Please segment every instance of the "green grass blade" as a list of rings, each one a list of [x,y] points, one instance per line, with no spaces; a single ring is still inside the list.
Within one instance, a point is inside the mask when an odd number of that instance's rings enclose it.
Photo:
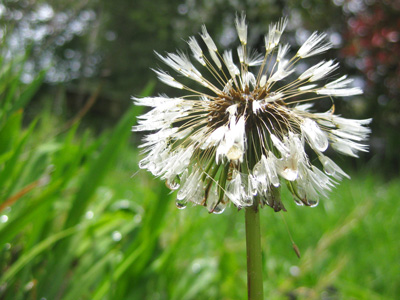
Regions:
[[[36,124],[36,122],[32,122],[27,131],[24,133],[19,142],[14,149],[13,154],[10,158],[5,164],[3,169],[0,174],[0,186],[4,188],[6,186],[6,182],[12,179],[12,176],[15,170],[25,145],[34,129]],[[2,197],[7,198],[10,193],[12,192],[10,187],[8,187],[8,191],[4,192],[6,193],[2,195]],[[16,182],[12,182],[11,187],[15,185]]]
[[[0,284],[2,284],[13,278],[24,266],[30,262],[37,256],[42,252],[49,248],[52,245],[58,241],[71,235],[80,230],[78,227],[72,227],[57,233],[40,242],[34,247],[20,257],[3,275],[0,279]]]
[[[103,178],[107,173],[113,162],[118,155],[118,150],[124,142],[126,143],[131,131],[130,129],[130,125],[133,121],[133,109],[130,109],[121,120],[111,135],[110,139],[98,158],[91,164],[80,186],[72,203],[71,209],[65,224],[65,228],[72,226],[78,223],[86,209],[90,199]]]
[[[115,256],[118,255],[118,252],[114,250],[111,250],[99,260],[93,264],[93,265],[83,276],[79,278],[79,284],[73,285],[71,289],[63,298],[65,300],[70,300],[81,299],[83,295],[88,294],[88,291],[91,285],[97,280],[99,273],[104,272],[104,269],[107,264],[114,259]]]
[[[25,226],[31,222],[35,220],[35,218],[39,218],[44,215],[46,215],[47,206],[55,199],[53,198],[60,190],[61,181],[52,182],[51,186],[47,187],[45,191],[35,198],[30,200],[11,220],[1,226],[0,231],[0,245],[3,245],[12,241],[15,237],[17,235],[23,232]]]
[[[106,145],[97,158],[90,160],[88,168],[81,180],[77,191],[72,201],[71,207],[64,226],[64,229],[77,225],[81,221],[82,217],[86,211],[92,197],[101,182],[108,172],[118,155],[118,150],[123,144],[127,142],[131,132],[131,126],[133,119],[135,109],[131,108],[120,121],[115,129],[112,133]],[[66,239],[59,243],[54,251],[54,264],[44,281],[52,280],[53,284],[49,287],[43,284],[39,289],[46,292],[49,297],[55,297],[59,292],[60,287],[63,283],[63,277],[68,270],[70,264],[73,259],[73,255],[65,255],[65,253],[71,246],[71,239]],[[54,274],[57,274],[58,278],[54,278]]]
[[[15,143],[20,137],[21,128],[22,122],[22,112],[14,112],[2,125],[0,122],[0,154],[12,149],[12,148]]]

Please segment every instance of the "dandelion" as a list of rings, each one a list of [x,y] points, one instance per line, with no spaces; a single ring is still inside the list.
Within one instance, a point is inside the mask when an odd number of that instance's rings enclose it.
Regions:
[[[236,51],[228,50],[221,53],[204,25],[201,34],[202,45],[194,36],[187,39],[194,61],[183,52],[169,53],[165,55],[155,54],[181,77],[176,77],[163,70],[154,70],[160,80],[167,85],[184,91],[183,96],[171,98],[165,95],[143,98],[134,98],[136,105],[149,106],[153,109],[140,117],[134,131],[152,131],[144,137],[142,146],[145,156],[140,162],[140,167],[163,179],[171,190],[177,190],[177,205],[184,208],[189,201],[206,207],[212,213],[222,213],[229,202],[239,208],[257,205],[272,207],[275,211],[286,210],[280,198],[280,187],[286,184],[298,205],[315,206],[321,197],[327,197],[328,193],[337,182],[348,175],[331,159],[324,153],[330,148],[342,154],[357,157],[358,151],[367,151],[367,146],[361,142],[368,137],[370,130],[366,127],[372,119],[361,120],[347,119],[334,114],[334,106],[326,112],[313,112],[313,103],[323,98],[344,97],[362,94],[361,88],[350,86],[352,80],[344,76],[331,80],[339,64],[332,60],[322,61],[299,73],[295,71],[300,60],[326,52],[331,46],[325,39],[326,34],[314,32],[293,56],[289,56],[290,45],[281,44],[281,36],[288,22],[285,18],[270,27],[265,39],[264,53],[257,53],[249,48],[247,42],[247,26],[244,13],[235,22],[240,44]],[[307,144],[319,159],[311,161],[306,151]],[[192,81],[193,85],[181,80],[182,75]]]
[[[337,182],[348,175],[325,153],[330,148],[342,154],[357,157],[358,151],[367,151],[367,146],[361,142],[368,137],[370,130],[366,127],[372,119],[361,120],[347,119],[334,114],[334,104],[327,112],[316,112],[313,108],[313,103],[324,98],[353,96],[361,94],[362,90],[349,84],[353,81],[344,76],[331,80],[339,64],[332,60],[322,61],[301,72],[296,72],[296,65],[303,59],[323,53],[332,46],[325,41],[326,34],[314,32],[291,58],[289,54],[290,46],[280,42],[288,20],[283,19],[269,27],[269,31],[265,38],[265,48],[263,54],[249,49],[246,18],[243,13],[235,22],[240,44],[236,51],[228,50],[221,53],[204,25],[201,34],[202,46],[195,37],[189,37],[188,44],[198,68],[184,52],[168,53],[164,56],[156,53],[162,61],[181,76],[175,77],[162,70],[154,70],[160,80],[171,87],[183,90],[183,96],[171,98],[165,95],[145,98],[133,98],[136,104],[154,108],[139,118],[135,131],[153,131],[144,137],[142,146],[145,156],[140,162],[140,167],[163,179],[171,190],[177,190],[177,207],[184,208],[188,202],[204,206],[212,213],[222,213],[229,202],[239,208],[245,207],[248,289],[248,300],[263,299],[262,260],[261,254],[259,206],[270,206],[277,212],[286,209],[280,197],[280,188],[286,184],[298,205],[315,206],[321,197],[327,197],[328,193]],[[307,144],[318,159],[311,160],[306,151]],[[188,84],[181,77],[186,77],[192,81]],[[298,247],[294,244],[295,253],[299,255]]]

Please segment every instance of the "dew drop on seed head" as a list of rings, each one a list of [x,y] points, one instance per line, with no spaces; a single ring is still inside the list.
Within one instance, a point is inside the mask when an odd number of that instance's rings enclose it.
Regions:
[[[290,181],[294,181],[298,176],[298,170],[296,169],[287,168],[282,171],[282,176],[286,179]]]
[[[214,209],[212,212],[214,214],[219,214],[223,213],[226,207],[225,205],[218,204]]]
[[[319,201],[317,200],[307,200],[307,202],[310,206],[311,207],[316,207],[318,205]]]
[[[148,163],[143,161],[140,161],[138,164],[139,168],[142,169],[146,169],[148,167]]]
[[[301,201],[295,198],[294,200],[297,205],[300,206],[304,206],[304,203]]]
[[[166,186],[171,190],[177,190],[180,186],[180,184],[173,179],[174,180],[167,180],[166,182]]]
[[[335,170],[327,160],[325,159],[322,164],[323,164],[324,172],[328,175],[333,176],[335,174]]]
[[[183,189],[183,188],[179,190],[177,194],[177,200],[175,201],[183,201],[183,200],[187,195],[187,189]]]
[[[179,209],[185,209],[187,205],[187,201],[181,200],[176,200],[176,207]]]

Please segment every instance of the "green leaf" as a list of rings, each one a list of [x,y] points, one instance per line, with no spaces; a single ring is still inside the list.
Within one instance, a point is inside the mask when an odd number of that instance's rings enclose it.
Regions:
[[[23,112],[19,111],[14,113],[5,121],[3,125],[0,124],[0,154],[1,154],[12,149],[13,146],[20,137],[20,134],[22,122],[22,113]]]

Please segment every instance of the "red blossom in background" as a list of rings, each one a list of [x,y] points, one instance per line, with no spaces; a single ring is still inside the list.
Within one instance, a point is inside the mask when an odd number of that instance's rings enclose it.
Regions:
[[[348,20],[348,28],[344,35],[344,39],[348,41],[347,47],[343,49],[342,56],[354,57],[358,58],[357,67],[363,71],[367,75],[369,87],[375,90],[387,89],[385,95],[391,98],[399,95],[400,81],[400,3],[385,1],[378,2],[361,10]],[[376,87],[382,84],[385,87]]]
[[[357,1],[358,9],[348,9],[348,26],[342,35],[346,45],[340,53],[365,74],[364,76],[366,85],[364,89],[365,105],[362,113],[373,117],[371,143],[372,154],[379,167],[385,166],[389,169],[400,165],[400,160],[398,153],[400,142],[398,135],[400,128],[400,27],[400,1],[380,1],[370,4],[365,1],[347,0],[343,6],[344,11]]]

